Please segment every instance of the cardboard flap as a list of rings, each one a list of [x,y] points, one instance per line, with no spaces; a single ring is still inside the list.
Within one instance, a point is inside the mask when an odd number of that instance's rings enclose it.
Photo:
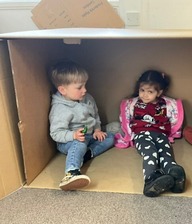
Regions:
[[[75,0],[42,0],[32,11],[32,18],[35,24],[41,29],[69,28],[70,27],[86,27],[117,28],[121,28],[126,27],[124,23],[110,4],[105,0],[83,0],[79,1]]]
[[[24,179],[24,175],[22,155],[20,142],[20,138],[17,126],[18,117],[16,105],[14,89],[11,69],[8,50],[6,41],[0,41],[0,102],[0,198],[4,197],[17,189],[23,185]]]
[[[49,136],[49,131],[48,116],[50,104],[50,89],[45,70],[45,68],[41,65],[45,63],[43,57],[44,50],[38,50],[42,44],[42,43],[37,47],[35,51],[31,50],[35,48],[35,43],[23,42],[20,40],[15,41],[9,41],[9,45],[10,55],[13,72],[13,77],[16,95],[17,106],[19,118],[19,128],[21,139],[23,154],[26,176],[26,180],[28,184],[37,176],[52,158],[54,156],[55,152],[53,144]]]

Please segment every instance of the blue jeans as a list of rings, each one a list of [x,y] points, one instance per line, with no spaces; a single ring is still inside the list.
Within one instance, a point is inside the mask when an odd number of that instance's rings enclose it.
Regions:
[[[66,158],[66,162],[65,173],[69,172],[71,170],[80,169],[83,164],[83,162],[84,156],[88,149],[90,149],[92,154],[92,157],[95,157],[101,154],[106,151],[114,145],[114,135],[111,133],[107,133],[107,134],[106,138],[102,141],[97,141],[99,140],[94,139],[92,134],[86,134],[85,137],[85,141],[83,142],[76,140],[65,143],[57,143],[57,149],[62,153],[67,155]]]

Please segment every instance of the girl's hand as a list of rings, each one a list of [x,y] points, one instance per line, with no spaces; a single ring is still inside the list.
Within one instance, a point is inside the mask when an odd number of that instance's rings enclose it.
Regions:
[[[83,128],[81,128],[79,129],[75,131],[74,130],[73,138],[76,140],[81,141],[85,141],[85,137],[84,133],[81,132],[85,129]]]
[[[108,134],[98,129],[95,129],[94,133],[93,134],[93,138],[98,140],[99,141],[103,141],[106,137],[107,135]]]

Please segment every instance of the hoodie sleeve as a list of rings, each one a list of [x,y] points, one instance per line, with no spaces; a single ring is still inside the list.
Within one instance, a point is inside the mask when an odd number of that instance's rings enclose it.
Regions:
[[[87,94],[87,99],[90,103],[91,104],[92,104],[93,109],[94,113],[93,111],[94,115],[94,117],[96,121],[94,128],[94,130],[97,129],[101,129],[101,125],[100,116],[99,115],[97,106],[95,101],[93,97],[89,94]]]
[[[65,106],[61,105],[57,105],[57,107],[52,107],[49,115],[50,127],[50,135],[54,141],[62,143],[66,143],[73,140],[73,131],[69,130],[69,123],[72,118],[73,115],[70,112],[70,111],[65,108],[65,110],[62,108]],[[65,113],[62,112],[65,111]]]

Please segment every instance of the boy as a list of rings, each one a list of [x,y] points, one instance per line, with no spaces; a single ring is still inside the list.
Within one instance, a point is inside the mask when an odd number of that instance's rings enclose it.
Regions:
[[[114,142],[114,138],[113,134],[101,131],[101,123],[96,104],[92,96],[86,92],[86,87],[85,87],[88,77],[86,70],[74,62],[70,61],[64,61],[58,63],[50,68],[49,74],[52,82],[58,91],[52,96],[51,110],[49,115],[50,125],[50,134],[52,138],[57,144],[57,149],[62,153],[66,154],[66,159],[65,176],[61,181],[59,187],[63,190],[73,190],[87,186],[90,182],[90,178],[86,175],[82,175],[80,171],[81,166],[88,160],[104,152],[113,146]]]

